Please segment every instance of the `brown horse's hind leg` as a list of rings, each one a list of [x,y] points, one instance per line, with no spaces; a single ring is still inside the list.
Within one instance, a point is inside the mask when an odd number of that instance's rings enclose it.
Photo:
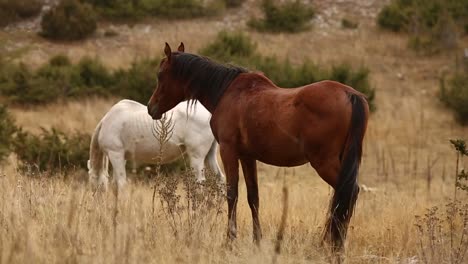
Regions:
[[[251,210],[253,223],[253,238],[255,242],[259,245],[262,237],[262,233],[258,213],[259,215],[259,204],[258,185],[257,174],[256,161],[252,159],[241,158],[241,163],[242,167],[247,188],[248,198],[248,202]]]
[[[223,144],[220,144],[220,152],[224,167],[225,168],[227,189],[228,215],[228,230],[227,234],[229,239],[235,239],[237,235],[236,210],[238,198],[238,186],[239,174],[238,157],[236,152],[232,150],[230,146],[227,146]]]
[[[335,157],[327,159],[322,159],[321,161],[311,160],[310,163],[312,166],[317,172],[322,179],[332,187],[334,188],[336,185],[338,180],[340,167],[340,161],[338,157],[338,155]]]
[[[316,170],[320,177],[334,189],[334,194],[330,201],[329,210],[326,220],[322,236],[322,245],[332,252],[329,259],[330,263],[343,263],[344,259],[344,245],[349,222],[350,219],[338,219],[335,212],[338,208],[333,208],[333,204],[336,194],[336,187],[338,183],[341,167],[341,163],[338,158],[332,158],[327,161],[316,163],[311,162],[311,164]]]
[[[326,182],[333,188],[337,186],[341,165],[338,155],[337,155],[332,158],[317,160],[313,160],[310,162],[321,178]],[[333,218],[332,213],[327,216],[326,224],[323,235],[323,242],[330,243],[331,249],[332,251],[337,252],[341,251],[343,246],[346,231],[342,234],[337,236],[331,231],[332,224],[337,222],[337,220]],[[347,228],[347,223],[342,223],[345,224],[339,227],[343,228]]]

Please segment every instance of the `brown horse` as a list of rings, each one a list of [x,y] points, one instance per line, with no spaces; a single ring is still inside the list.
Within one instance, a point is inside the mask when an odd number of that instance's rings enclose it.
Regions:
[[[258,243],[262,236],[259,218],[259,203],[256,160],[277,166],[297,166],[309,162],[324,181],[335,189],[324,234],[324,240],[331,241],[333,250],[342,249],[359,190],[357,179],[362,153],[362,144],[367,125],[369,109],[365,96],[350,87],[334,81],[323,81],[297,88],[287,89],[280,88],[262,74],[251,72],[239,67],[221,65],[201,56],[185,53],[183,43],[179,47],[177,52],[172,52],[167,42],[164,50],[166,57],[161,61],[158,76],[158,85],[148,104],[148,113],[155,119],[160,119],[164,113],[185,100],[198,100],[213,114],[210,123],[214,135],[220,146],[220,152],[227,178],[228,224],[228,237],[232,239],[236,237],[236,207],[238,198],[239,160],[242,166],[248,193],[248,200],[253,220],[253,238]]]

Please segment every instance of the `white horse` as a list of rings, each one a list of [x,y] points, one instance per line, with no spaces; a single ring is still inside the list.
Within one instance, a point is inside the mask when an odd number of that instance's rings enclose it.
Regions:
[[[164,145],[161,153],[160,146],[155,134],[155,121],[148,115],[146,106],[131,100],[122,100],[111,108],[98,124],[91,139],[90,152],[90,158],[87,163],[90,183],[95,183],[107,190],[108,178],[108,163],[109,159],[113,168],[113,177],[119,189],[126,184],[126,160],[131,160],[134,173],[138,164],[154,164],[158,162],[157,157],[162,153],[161,164],[169,163],[181,158],[183,154],[187,153],[198,182],[206,180],[203,171],[205,161],[211,171],[219,177],[222,183],[226,182],[218,164],[216,156],[218,145],[213,136],[209,123],[211,115],[201,104],[197,104],[195,108],[188,108],[188,102],[182,102],[166,114],[171,120],[173,127],[169,140]]]

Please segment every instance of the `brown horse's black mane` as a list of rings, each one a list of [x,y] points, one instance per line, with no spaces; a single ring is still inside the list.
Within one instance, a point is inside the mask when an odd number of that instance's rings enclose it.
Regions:
[[[172,70],[175,77],[187,81],[190,88],[190,99],[194,99],[202,97],[207,98],[215,106],[225,90],[239,74],[247,72],[247,70],[243,68],[231,65],[225,65],[214,62],[205,57],[187,53],[180,53],[174,56],[173,55]]]

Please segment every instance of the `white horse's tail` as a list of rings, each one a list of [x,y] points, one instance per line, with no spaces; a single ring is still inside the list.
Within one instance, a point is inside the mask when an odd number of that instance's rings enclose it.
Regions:
[[[108,159],[104,153],[99,145],[98,138],[101,130],[102,122],[100,122],[97,126],[91,139],[89,159],[87,163],[89,179],[89,181],[96,181],[99,176],[99,180],[105,175],[107,179]]]

